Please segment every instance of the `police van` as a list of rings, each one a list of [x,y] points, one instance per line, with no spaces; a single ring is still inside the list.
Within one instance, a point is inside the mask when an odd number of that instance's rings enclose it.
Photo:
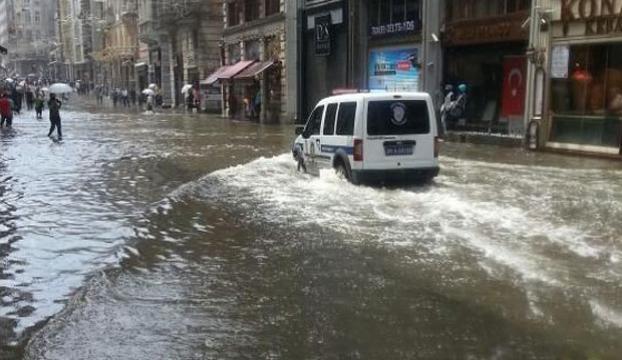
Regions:
[[[305,126],[296,128],[297,137],[292,148],[293,155],[299,170],[318,175],[321,168],[334,168],[339,175],[356,184],[417,183],[426,183],[439,174],[439,163],[438,159],[440,142],[433,103],[429,93],[356,93],[325,98],[319,102],[310,115]]]

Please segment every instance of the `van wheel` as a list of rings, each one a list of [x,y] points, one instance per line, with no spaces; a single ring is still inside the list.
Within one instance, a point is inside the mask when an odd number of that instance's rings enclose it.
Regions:
[[[335,171],[337,175],[340,179],[344,179],[350,182],[351,182],[351,178],[346,168],[342,162],[338,162],[335,167]]]

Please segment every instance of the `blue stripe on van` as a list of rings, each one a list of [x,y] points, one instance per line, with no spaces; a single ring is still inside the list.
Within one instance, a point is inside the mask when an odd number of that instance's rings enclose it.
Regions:
[[[338,146],[322,145],[321,148],[321,152],[326,153],[335,153],[340,149],[344,150],[344,152],[348,155],[353,155],[353,151],[354,149],[353,147],[343,146]]]

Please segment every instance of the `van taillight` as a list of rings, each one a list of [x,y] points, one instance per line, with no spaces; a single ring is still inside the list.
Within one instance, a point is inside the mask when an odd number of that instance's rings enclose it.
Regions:
[[[442,143],[442,139],[441,138],[437,136],[434,140],[434,157],[437,158],[439,157],[440,149]]]
[[[359,139],[355,139],[354,141],[353,160],[356,161],[363,161],[363,140]]]

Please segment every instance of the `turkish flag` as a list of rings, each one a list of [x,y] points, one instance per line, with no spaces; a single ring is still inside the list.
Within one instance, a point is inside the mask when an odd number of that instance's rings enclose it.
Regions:
[[[526,75],[527,61],[525,56],[513,56],[504,58],[504,65],[502,109],[501,113],[501,117],[520,116],[524,115],[524,109],[526,86]]]

